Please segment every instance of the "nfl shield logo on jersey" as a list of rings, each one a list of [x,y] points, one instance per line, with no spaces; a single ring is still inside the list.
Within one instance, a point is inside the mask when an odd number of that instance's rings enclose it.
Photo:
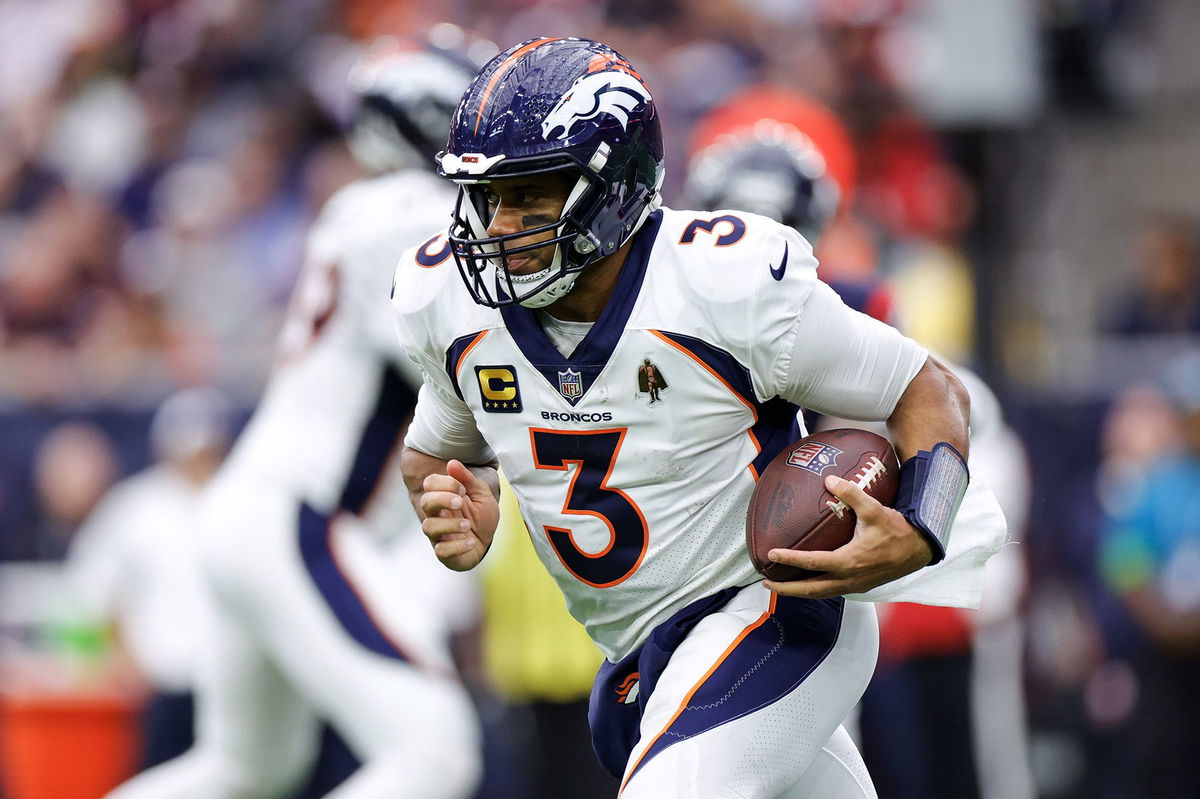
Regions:
[[[557,371],[559,390],[563,397],[570,401],[576,400],[583,394],[582,385],[582,377],[581,372],[569,368],[565,371]]]
[[[819,475],[828,467],[834,464],[838,455],[842,454],[842,451],[829,445],[818,442],[809,442],[793,450],[787,461],[788,465],[805,469]]]

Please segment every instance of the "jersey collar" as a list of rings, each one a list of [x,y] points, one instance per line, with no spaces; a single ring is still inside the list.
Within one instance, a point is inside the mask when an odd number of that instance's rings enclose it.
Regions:
[[[641,289],[649,260],[662,220],[662,213],[660,209],[651,214],[635,237],[610,298],[592,328],[570,357],[563,356],[546,335],[533,310],[514,304],[500,308],[506,328],[530,364],[573,406],[581,400],[606,365],[623,333]],[[580,388],[576,396],[566,387],[579,380]]]

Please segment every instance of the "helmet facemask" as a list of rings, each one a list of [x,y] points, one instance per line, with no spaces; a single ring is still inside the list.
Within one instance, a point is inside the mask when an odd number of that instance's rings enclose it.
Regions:
[[[584,172],[570,170],[577,178],[556,221],[507,234],[493,236],[487,231],[492,216],[486,190],[491,181],[465,182],[461,184],[449,238],[452,252],[465,283],[477,303],[495,308],[515,303],[530,308],[541,308],[569,294],[580,271],[602,256],[597,243],[582,221],[590,207],[602,200],[602,182]],[[554,247],[550,265],[529,274],[519,275],[510,272],[509,259],[514,256],[547,248]],[[531,240],[547,233],[552,234],[548,239]]]

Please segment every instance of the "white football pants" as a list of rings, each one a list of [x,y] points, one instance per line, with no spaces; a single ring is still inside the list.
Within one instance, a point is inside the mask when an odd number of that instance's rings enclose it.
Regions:
[[[878,651],[878,628],[873,604],[847,600],[835,640],[826,655],[786,694],[709,730],[670,744],[638,768],[640,758],[686,709],[695,709],[696,688],[710,678],[720,664],[732,661],[771,606],[771,594],[757,584],[744,588],[725,608],[704,618],[675,651],[649,699],[640,724],[640,740],[630,758],[621,799],[875,799],[876,794],[859,753],[841,725],[863,693],[874,670]],[[759,679],[774,655],[769,649],[758,661],[746,663],[745,679]]]
[[[206,662],[201,665],[197,687],[197,744],[184,756],[139,775],[109,795],[112,799],[268,799],[286,794],[303,782],[313,761],[318,740],[318,715],[329,721],[362,762],[362,768],[328,796],[332,799],[457,799],[471,795],[480,774],[480,732],[472,704],[454,674],[445,647],[445,627],[438,615],[423,565],[411,566],[411,553],[398,558],[347,516],[329,522],[292,499],[242,475],[224,474],[212,488],[207,506],[205,569],[214,597],[211,630],[205,633]],[[431,570],[453,575],[437,563],[418,529],[405,530]]]

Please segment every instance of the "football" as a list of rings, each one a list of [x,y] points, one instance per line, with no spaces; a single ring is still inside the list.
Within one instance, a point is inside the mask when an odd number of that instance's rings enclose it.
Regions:
[[[824,477],[835,475],[856,483],[868,494],[887,506],[894,504],[898,487],[899,467],[897,457],[890,443],[880,435],[860,429],[844,428],[819,432],[794,442],[773,459],[761,475],[751,499],[746,528],[747,547],[755,568],[771,580],[795,580],[818,573],[769,561],[766,554],[773,548],[804,550],[833,550],[851,541],[856,523],[855,512],[824,488]]]

